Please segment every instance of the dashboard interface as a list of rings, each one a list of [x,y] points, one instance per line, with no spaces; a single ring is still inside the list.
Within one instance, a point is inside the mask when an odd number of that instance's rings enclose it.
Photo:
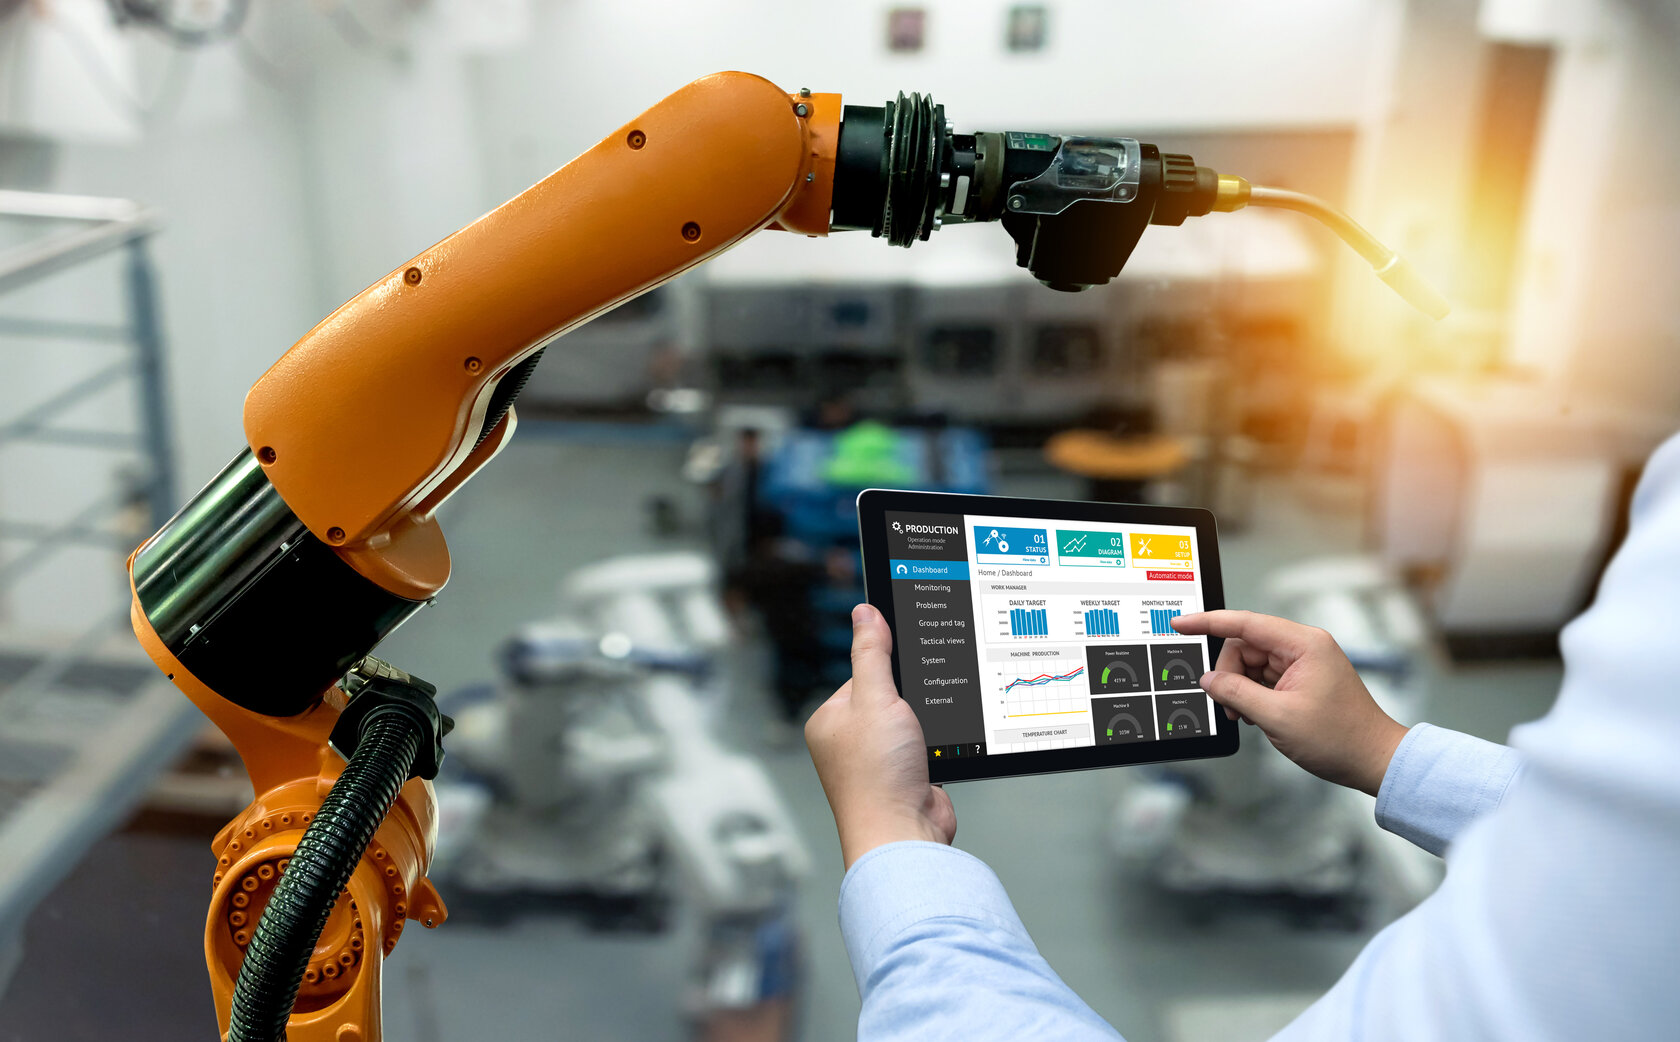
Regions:
[[[1179,636],[1170,620],[1202,610],[1197,529],[1192,527],[886,510],[884,517],[902,692],[921,720],[931,760],[1212,737],[1221,718],[1196,681],[1209,669],[1207,638]]]

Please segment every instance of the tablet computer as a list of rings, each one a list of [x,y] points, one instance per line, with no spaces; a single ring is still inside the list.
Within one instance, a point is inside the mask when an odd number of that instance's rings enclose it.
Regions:
[[[1219,639],[1176,634],[1172,617],[1224,607],[1214,517],[1202,509],[869,489],[859,495],[857,503],[867,600],[882,612],[894,633],[894,680],[922,723],[933,783],[1230,755],[1238,748],[1237,730],[1197,684],[1218,657]]]

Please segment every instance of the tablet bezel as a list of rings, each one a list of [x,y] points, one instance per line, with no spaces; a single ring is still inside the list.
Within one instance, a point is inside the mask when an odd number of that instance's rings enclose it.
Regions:
[[[1200,589],[1204,611],[1225,608],[1214,514],[1202,508],[1006,497],[866,488],[856,499],[866,600],[881,612],[894,632],[893,676],[903,697],[884,513],[891,511],[1034,518],[1055,520],[1194,527],[1197,534]],[[1004,753],[971,758],[929,759],[930,780],[934,783],[1100,769],[1117,766],[1230,756],[1239,749],[1238,723],[1225,719],[1216,704],[1217,733],[1206,738],[1163,740],[1034,752]],[[1209,665],[1217,662],[1223,641],[1209,636]]]

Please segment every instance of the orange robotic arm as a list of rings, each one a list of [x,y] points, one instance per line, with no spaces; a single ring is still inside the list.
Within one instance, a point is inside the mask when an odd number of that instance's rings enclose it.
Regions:
[[[1401,264],[1354,223],[1305,197],[1250,186],[1132,139],[1065,137],[1035,133],[956,134],[929,98],[903,95],[882,107],[841,107],[838,94],[787,93],[756,76],[723,72],[682,88],[537,185],[404,264],[336,311],[289,350],[250,390],[244,411],[248,448],[130,558],[133,628],[153,660],[232,740],[249,770],[257,799],[214,839],[217,864],[204,944],[219,1018],[229,1042],[372,1042],[379,1037],[379,969],[408,919],[441,923],[445,906],[425,875],[436,837],[432,788],[448,721],[438,716],[429,685],[368,656],[369,650],[441,590],[450,573],[448,549],[433,515],[439,505],[504,445],[514,426],[513,402],[547,341],[768,227],[812,235],[853,227],[906,247],[948,224],[997,220],[1016,242],[1018,263],[1053,289],[1076,290],[1109,281],[1124,264],[1145,227],[1250,204],[1286,206],[1325,218],[1393,282]]]
[[[427,685],[362,656],[445,585],[449,553],[433,516],[436,506],[503,446],[514,425],[511,402],[546,341],[722,251],[768,224],[813,235],[826,234],[840,111],[838,95],[789,95],[755,75],[727,73],[704,78],[672,95],[539,184],[424,252],[341,307],[295,345],[252,387],[244,410],[250,447],[130,559],[134,629],[155,663],[232,739],[251,775],[257,799],[213,841],[217,864],[204,945],[220,1024],[228,1039],[371,1042],[379,1037],[379,967],[409,918],[433,927],[446,916],[443,903],[425,875],[436,837],[431,784],[441,736]],[[350,842],[322,852],[320,839],[350,832]]]

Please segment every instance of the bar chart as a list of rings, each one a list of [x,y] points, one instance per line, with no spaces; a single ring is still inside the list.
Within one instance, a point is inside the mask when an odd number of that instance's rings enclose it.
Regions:
[[[1009,614],[1010,632],[1012,636],[1048,636],[1048,626],[1047,609],[1011,609]]]
[[[1110,609],[1093,609],[1084,612],[1085,632],[1086,637],[1107,636],[1120,636],[1120,621],[1118,612]]]
[[[1171,620],[1178,617],[1183,613],[1179,610],[1169,609],[1150,609],[1151,632],[1153,636],[1177,636],[1176,632],[1171,625]]]
[[[1098,582],[1009,584],[1009,590],[987,591],[982,598],[985,639],[1006,642],[1029,640],[1118,642],[1182,637],[1172,627],[1172,619],[1195,612],[1199,604],[1189,597],[1129,593],[1108,594]]]

